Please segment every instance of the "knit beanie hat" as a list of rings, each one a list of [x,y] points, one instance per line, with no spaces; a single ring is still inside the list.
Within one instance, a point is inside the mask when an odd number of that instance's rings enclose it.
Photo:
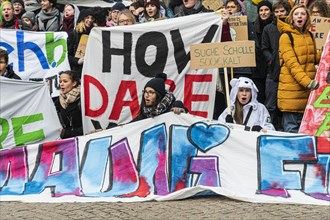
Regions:
[[[154,78],[147,82],[147,83],[144,88],[145,90],[148,87],[150,87],[154,89],[156,91],[163,97],[164,97],[166,93],[165,86],[165,82],[167,78],[167,75],[164,73],[160,73],[156,74],[155,78]]]
[[[272,4],[268,1],[262,1],[258,3],[257,8],[257,12],[259,12],[259,9],[263,6],[267,6],[270,10],[271,12],[272,10]]]
[[[25,5],[23,0],[12,0],[12,4],[17,3],[21,4],[24,9],[25,7]]]
[[[31,21],[32,25],[35,25],[35,16],[34,12],[30,11],[29,11],[25,13],[24,13],[21,18],[24,19],[22,18],[27,18]]]
[[[77,21],[77,24],[82,21],[85,20],[83,19],[89,16],[91,16],[95,17],[93,12],[92,8],[87,8],[89,9],[85,9],[81,10]]]
[[[121,2],[119,2],[115,3],[112,7],[111,10],[116,10],[121,11],[125,9],[125,5]]]
[[[160,6],[160,1],[158,0],[144,0],[144,9],[148,4],[152,4],[155,5],[159,10]]]

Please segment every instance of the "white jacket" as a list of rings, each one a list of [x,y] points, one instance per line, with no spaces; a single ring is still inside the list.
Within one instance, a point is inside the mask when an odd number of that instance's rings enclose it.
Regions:
[[[252,107],[252,111],[250,116],[245,126],[249,126],[251,129],[254,125],[258,125],[267,130],[275,130],[274,126],[272,125],[270,116],[268,111],[265,106],[257,101],[257,94],[258,90],[251,79],[245,77],[241,77],[238,79],[232,79],[230,83],[232,87],[230,94],[230,102],[232,115],[234,115],[235,109],[235,103],[237,95],[239,88],[250,88],[252,93],[251,101],[244,106],[243,107],[243,122],[245,122],[247,116],[249,111],[250,107]],[[218,120],[223,123],[226,123],[225,119],[228,114],[227,108],[219,117]],[[235,121],[234,119],[234,123],[236,123]]]

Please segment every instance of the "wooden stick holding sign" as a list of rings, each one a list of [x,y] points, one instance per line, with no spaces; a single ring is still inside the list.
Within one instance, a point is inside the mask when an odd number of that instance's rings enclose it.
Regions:
[[[190,52],[191,55],[190,66],[191,69],[203,69],[220,68],[224,68],[224,72],[226,95],[228,109],[228,113],[232,114],[230,110],[229,85],[228,78],[227,67],[256,67],[255,56],[255,41],[237,41],[235,42],[210,43],[190,45]]]

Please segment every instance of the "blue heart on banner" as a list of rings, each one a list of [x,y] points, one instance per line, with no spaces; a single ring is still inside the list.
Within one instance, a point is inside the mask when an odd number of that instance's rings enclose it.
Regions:
[[[230,132],[229,128],[223,125],[217,124],[209,125],[205,123],[201,122],[197,122],[189,127],[187,133],[189,141],[197,148],[199,148],[201,151],[206,152],[210,149],[223,143],[228,137]]]

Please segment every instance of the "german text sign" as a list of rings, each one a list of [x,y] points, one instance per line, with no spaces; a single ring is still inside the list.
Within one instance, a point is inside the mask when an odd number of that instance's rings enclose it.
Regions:
[[[228,67],[252,67],[256,66],[255,59],[255,45],[254,41],[240,41],[236,42],[210,43],[191,45],[191,58],[190,69],[206,69]]]

